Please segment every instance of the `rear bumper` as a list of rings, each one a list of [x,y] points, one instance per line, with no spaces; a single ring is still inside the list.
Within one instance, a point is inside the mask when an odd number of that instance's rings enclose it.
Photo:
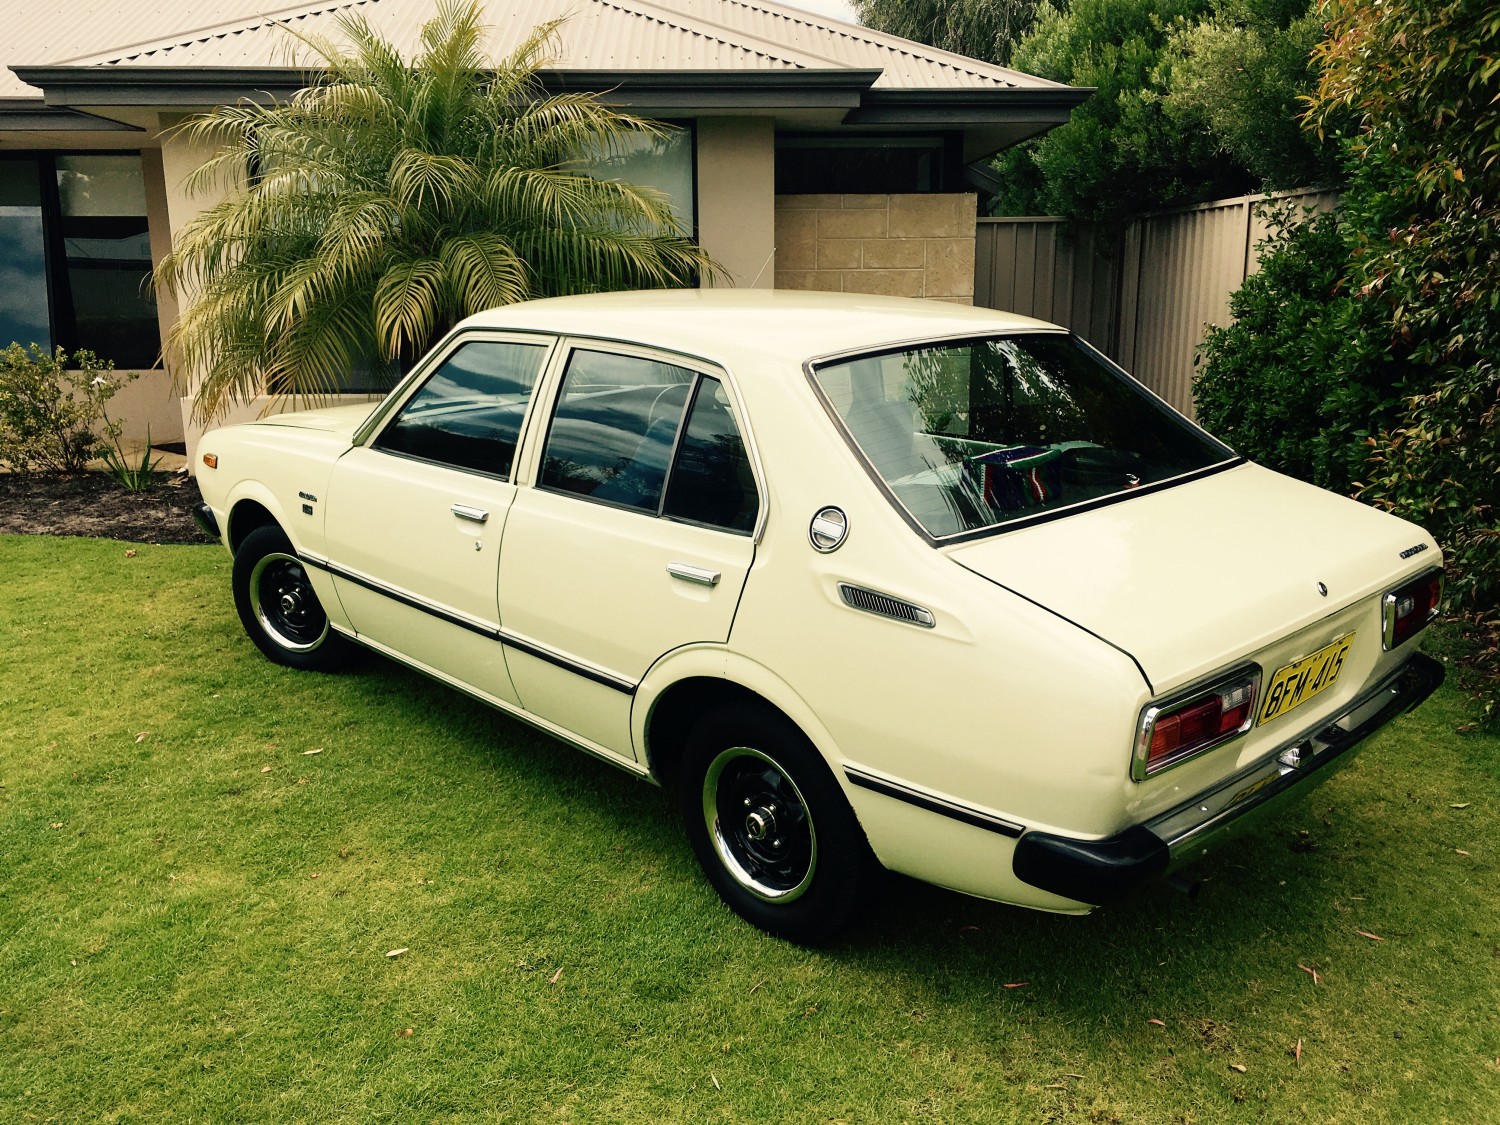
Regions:
[[[1305,792],[1339,765],[1360,742],[1400,715],[1421,703],[1444,681],[1442,664],[1417,653],[1395,672],[1358,697],[1342,714],[1286,743],[1254,765],[1166,813],[1101,840],[1080,840],[1048,833],[1027,833],[1016,844],[1013,863],[1015,875],[1027,884],[1082,902],[1102,906],[1119,900],[1166,872],[1174,862],[1198,853],[1218,834],[1291,791]]]

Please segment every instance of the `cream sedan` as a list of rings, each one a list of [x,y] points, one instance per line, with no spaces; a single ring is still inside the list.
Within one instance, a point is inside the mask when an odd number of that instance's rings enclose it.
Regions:
[[[1439,606],[1442,561],[1435,543],[1414,525],[1251,464],[1171,410],[1087,345],[1054,326],[992,311],[876,297],[692,290],[561,298],[498,309],[464,321],[379,405],[286,414],[210,432],[200,442],[201,521],[233,554],[233,596],[248,635],[269,659],[303,669],[335,668],[355,643],[420,670],[676,794],[693,849],[719,895],[749,922],[796,942],[826,941],[850,919],[888,868],[978,897],[1081,914],[1161,877],[1279,797],[1308,789],[1372,732],[1430,694],[1443,673],[1414,643]]]

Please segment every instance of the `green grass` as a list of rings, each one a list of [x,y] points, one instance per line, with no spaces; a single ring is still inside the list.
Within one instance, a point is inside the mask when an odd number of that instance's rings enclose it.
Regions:
[[[1163,888],[1085,919],[1037,915],[894,879],[872,922],[836,951],[811,952],[766,938],[728,914],[700,877],[662,793],[373,656],[343,677],[297,674],[264,662],[241,633],[229,599],[227,558],[215,547],[135,547],[104,541],[0,537],[0,1119],[79,1121],[1236,1121],[1483,1122],[1500,1115],[1500,738],[1456,735],[1464,701],[1448,689],[1370,743],[1335,780],[1193,872],[1206,883],[1196,903]]]

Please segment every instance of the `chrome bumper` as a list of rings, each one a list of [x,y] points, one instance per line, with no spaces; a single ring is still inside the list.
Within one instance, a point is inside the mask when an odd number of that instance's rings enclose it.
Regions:
[[[1098,905],[1116,901],[1164,873],[1172,865],[1199,853],[1221,831],[1293,789],[1304,791],[1330,774],[1360,742],[1400,715],[1421,703],[1444,681],[1443,666],[1425,655],[1415,654],[1396,671],[1359,696],[1341,714],[1289,740],[1260,761],[1166,813],[1102,840],[1080,840],[1044,833],[1028,833],[1018,841],[1013,862],[1016,875],[1029,884],[1075,900]]]

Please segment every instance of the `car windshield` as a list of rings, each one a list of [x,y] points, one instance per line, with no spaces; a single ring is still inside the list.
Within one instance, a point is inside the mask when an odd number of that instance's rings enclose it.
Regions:
[[[1233,452],[1173,412],[1118,369],[1070,337],[1059,334],[1026,334],[959,341],[872,354],[815,366],[812,378],[861,453],[900,505],[933,539],[1004,527],[1179,478],[1234,460]]]

